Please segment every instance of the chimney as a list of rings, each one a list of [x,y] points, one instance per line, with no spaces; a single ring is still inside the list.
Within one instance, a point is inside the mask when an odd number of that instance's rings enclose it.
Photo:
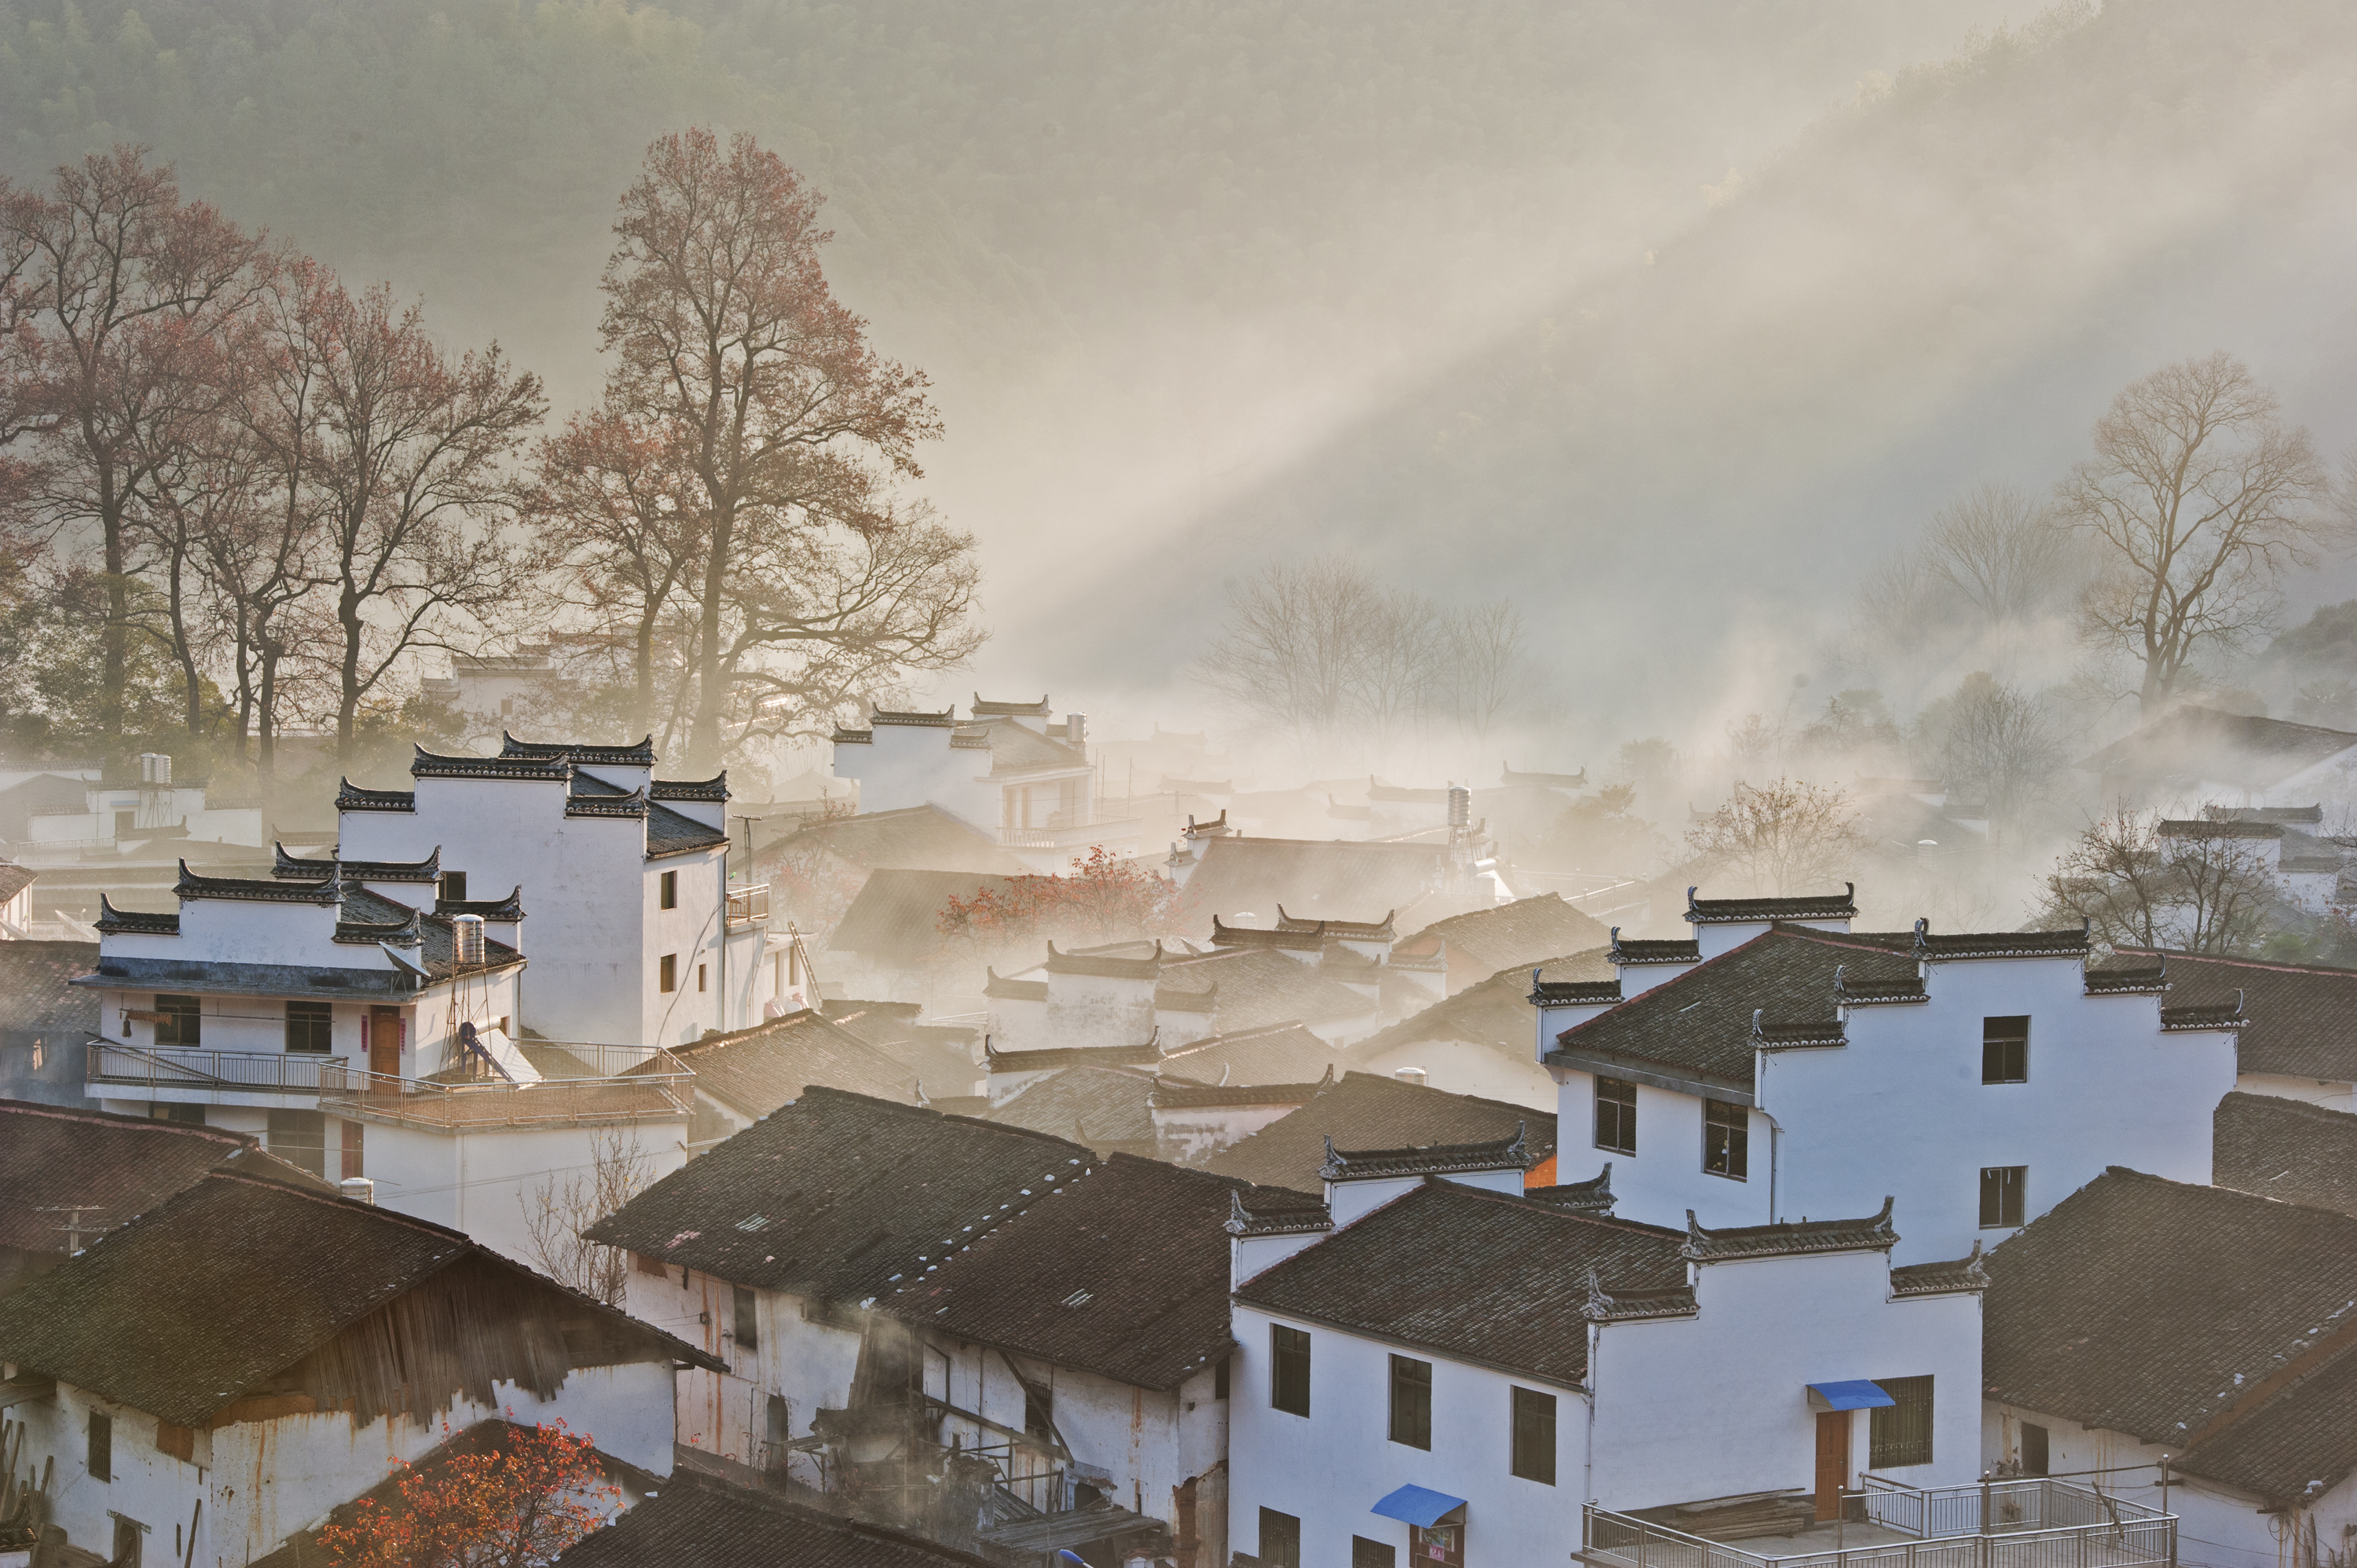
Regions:
[[[1067,714],[1065,724],[1067,743],[1073,746],[1078,747],[1084,745],[1086,719],[1084,714],[1077,713]]]
[[[371,1205],[375,1202],[375,1181],[364,1176],[343,1177],[339,1184],[339,1194],[345,1198]]]

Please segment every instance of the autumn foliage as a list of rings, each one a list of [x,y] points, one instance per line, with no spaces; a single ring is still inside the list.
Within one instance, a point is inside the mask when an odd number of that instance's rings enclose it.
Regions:
[[[561,1421],[537,1427],[511,1429],[513,1434],[492,1447],[443,1456],[422,1467],[397,1466],[393,1498],[361,1499],[350,1522],[332,1524],[321,1532],[318,1543],[339,1568],[539,1568],[604,1523],[620,1495],[599,1476],[591,1438],[571,1434]]]
[[[1156,937],[1175,929],[1182,914],[1179,885],[1136,860],[1118,858],[1102,845],[1073,860],[1070,874],[1010,878],[1000,887],[983,886],[972,898],[951,897],[937,918],[937,929],[946,937],[964,939],[988,950],[1050,940],[1081,946]]]

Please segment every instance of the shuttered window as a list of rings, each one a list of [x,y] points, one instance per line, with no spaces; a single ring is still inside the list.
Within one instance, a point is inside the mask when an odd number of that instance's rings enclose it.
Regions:
[[[1872,1409],[1870,1416],[1869,1467],[1878,1469],[1932,1464],[1933,1377],[1928,1376],[1876,1380],[1877,1385],[1895,1402],[1892,1405]]]
[[[1552,1394],[1514,1386],[1511,1391],[1512,1428],[1512,1472],[1515,1477],[1553,1486],[1556,1479],[1556,1398]]]
[[[1628,1081],[1599,1076],[1595,1079],[1595,1147],[1629,1155],[1636,1155],[1637,1114],[1636,1086]]]
[[[1277,1410],[1306,1417],[1310,1414],[1310,1336],[1307,1332],[1281,1325],[1271,1326],[1271,1406]]]
[[[1394,1355],[1390,1357],[1389,1439],[1393,1442],[1425,1450],[1431,1448],[1432,1386],[1432,1364],[1426,1361]]]
[[[1259,1557],[1264,1568],[1301,1568],[1301,1527],[1299,1518],[1263,1507],[1259,1511]]]

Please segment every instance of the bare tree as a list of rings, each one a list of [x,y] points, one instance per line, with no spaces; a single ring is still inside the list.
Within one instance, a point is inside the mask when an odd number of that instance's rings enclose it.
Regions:
[[[2004,828],[2046,793],[2064,765],[2061,736],[2041,702],[2020,689],[1977,671],[1966,678],[1946,705],[1942,758],[1944,779],[1952,796],[1978,800],[1989,814],[1994,842],[2001,845]]]
[[[653,1165],[634,1138],[616,1130],[595,1133],[590,1141],[591,1162],[587,1170],[548,1174],[533,1189],[517,1194],[533,1257],[554,1280],[615,1307],[623,1305],[629,1263],[625,1251],[586,1240],[585,1233],[650,1185]]]
[[[1726,727],[1734,770],[1739,780],[1764,770],[1782,743],[1782,726],[1768,722],[1760,713],[1748,714],[1740,724],[1730,722]]]
[[[2094,456],[2078,465],[2056,489],[2060,515],[2095,543],[2102,573],[2082,599],[2082,632],[2092,643],[2126,651],[2140,666],[2140,707],[2151,716],[2177,693],[2195,660],[2205,653],[2231,651],[2271,622],[2280,576],[2290,568],[2311,566],[2350,536],[2350,520],[2316,505],[2327,492],[2325,475],[2306,431],[2282,423],[2275,399],[2233,356],[2221,352],[2164,367],[2125,389],[2094,427]]]
[[[1335,556],[1307,562],[1272,561],[1249,580],[1231,589],[1228,617],[1217,639],[1196,663],[1209,684],[1233,702],[1287,731],[1307,735],[1329,734],[1350,714],[1361,627],[1376,615],[1381,594],[1355,564]]]
[[[1474,740],[1485,745],[1494,725],[1521,684],[1528,679],[1529,649],[1523,621],[1511,600],[1498,599],[1445,616],[1449,700],[1458,726]]]
[[[879,357],[867,341],[865,322],[833,298],[820,265],[819,199],[781,160],[740,133],[726,144],[698,128],[657,140],[621,202],[617,243],[604,272],[603,345],[613,358],[607,404],[649,432],[693,478],[701,553],[694,570],[695,701],[689,736],[694,766],[719,767],[732,715],[744,733],[806,733],[850,693],[909,670],[949,668],[966,660],[981,639],[970,620],[975,581],[969,540],[897,503],[893,487],[921,475],[915,448],[942,429],[920,372]]]
[[[2094,940],[2115,946],[2176,948],[2197,952],[2229,954],[2246,953],[2255,946],[2276,890],[2254,840],[2238,834],[2233,822],[2197,821],[2164,824],[2158,812],[2133,811],[2122,803],[2110,816],[2089,822],[2040,880],[2034,923],[2047,929],[2064,929],[2085,921]]]
[[[1827,889],[1855,874],[1855,861],[1865,843],[1844,792],[1788,777],[1758,788],[1738,783],[1730,800],[1685,832],[1688,846],[1711,863],[1714,872],[1728,875],[1755,897],[1784,897]]]
[[[2011,484],[1985,481],[1936,512],[1923,543],[1922,559],[1929,575],[1988,627],[2029,618],[2055,601],[2069,585],[2073,552],[2072,533],[2047,509]]]

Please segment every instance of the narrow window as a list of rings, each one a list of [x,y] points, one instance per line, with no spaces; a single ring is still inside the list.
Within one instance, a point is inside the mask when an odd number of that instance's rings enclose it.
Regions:
[[[1556,1484],[1556,1398],[1552,1394],[1513,1386],[1512,1390],[1512,1475],[1550,1486]]]
[[[339,1125],[340,1174],[345,1179],[364,1176],[364,1124],[354,1121],[341,1119]]]
[[[1265,1568],[1300,1568],[1301,1527],[1299,1518],[1263,1507],[1259,1511],[1259,1559]]]
[[[952,1364],[949,1355],[937,1348],[928,1347],[925,1353],[924,1392],[928,1398],[945,1403],[949,1403]]]
[[[1270,1402],[1274,1409],[1306,1417],[1310,1414],[1310,1336],[1305,1331],[1280,1325],[1271,1326],[1272,1370]]]
[[[696,967],[696,988],[699,993],[706,992],[706,971],[707,967],[705,963],[699,962]]]
[[[1048,1388],[1033,1385],[1027,1379],[1024,1382],[1025,1395],[1025,1430],[1028,1434],[1051,1439],[1054,1435],[1052,1391]]]
[[[1623,1080],[1599,1076],[1595,1079],[1595,1145],[1600,1149],[1632,1155],[1636,1153],[1636,1085]]]
[[[2020,1467],[2023,1474],[2029,1476],[2047,1476],[2050,1472],[2050,1435],[2047,1427],[2025,1422],[2020,1424]]]
[[[2026,1166],[1984,1167],[1980,1174],[1979,1225],[1984,1229],[2018,1227],[2024,1223],[2024,1190],[2026,1184]]]
[[[1425,1450],[1431,1448],[1432,1363],[1393,1354],[1390,1358],[1389,1438],[1392,1442]]]
[[[285,1047],[288,1053],[324,1054],[332,1050],[333,1007],[330,1003],[311,1001],[290,1001],[285,1004]]]
[[[145,1528],[137,1521],[116,1513],[113,1517],[113,1552],[108,1561],[108,1568],[139,1568],[144,1560],[144,1546]]]
[[[1224,1356],[1217,1364],[1214,1373],[1214,1400],[1226,1402],[1231,1396],[1230,1367],[1232,1360]]]
[[[326,1175],[326,1116],[317,1112],[272,1110],[267,1112],[265,1146],[268,1153],[323,1178]]]
[[[786,1445],[790,1439],[790,1406],[785,1397],[773,1393],[765,1397],[765,1458],[770,1468],[783,1469],[787,1457]]]
[[[758,1349],[759,1340],[758,1320],[758,1293],[752,1289],[740,1285],[733,1286],[733,1327],[735,1342],[741,1352]]]
[[[96,1411],[89,1412],[86,1470],[92,1478],[101,1481],[112,1481],[112,1417]]]
[[[462,871],[447,871],[441,874],[440,887],[441,897],[447,902],[460,903],[468,900],[468,875]]]
[[[1351,1568],[1396,1568],[1396,1549],[1393,1544],[1354,1535],[1351,1541]]]
[[[1705,1142],[1703,1171],[1738,1180],[1748,1179],[1748,1110],[1741,1106],[1706,1100],[1705,1106]]]
[[[1988,1016],[1984,1018],[1983,1079],[1985,1084],[2021,1083],[2027,1081],[2027,1060],[2030,1019],[2028,1015]]]
[[[676,988],[677,968],[677,958],[675,954],[664,954],[659,960],[659,990],[662,993],[673,993]]]
[[[1876,1380],[1877,1385],[1895,1402],[1892,1405],[1871,1409],[1869,1424],[1869,1465],[1874,1469],[1932,1464],[1933,1377],[1928,1376]]]
[[[196,996],[158,993],[155,999],[155,1009],[158,1015],[156,1025],[156,1044],[160,1047],[196,1047],[201,1043],[201,1011],[199,999]]]
[[[677,906],[677,871],[665,871],[660,875],[660,908],[666,910],[675,909]]]

